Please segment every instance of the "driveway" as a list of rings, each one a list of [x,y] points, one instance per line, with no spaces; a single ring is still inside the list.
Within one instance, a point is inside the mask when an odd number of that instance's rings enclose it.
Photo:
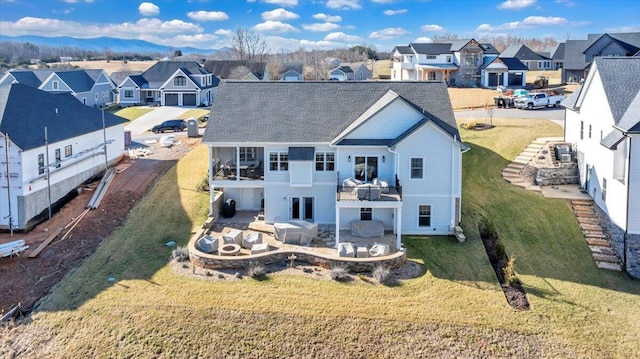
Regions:
[[[132,136],[138,136],[143,134],[154,126],[168,120],[175,118],[191,108],[187,108],[166,106],[154,107],[144,106],[140,108],[151,108],[153,111],[146,113],[126,126],[125,127],[125,131],[131,131]]]
[[[494,111],[493,118],[518,118],[538,120],[549,120],[563,127],[564,127],[564,116],[565,108],[544,108],[533,110],[522,110],[514,108],[496,108]],[[480,120],[487,118],[487,111],[484,109],[478,109],[473,111],[458,111],[454,112],[456,119],[469,118]]]

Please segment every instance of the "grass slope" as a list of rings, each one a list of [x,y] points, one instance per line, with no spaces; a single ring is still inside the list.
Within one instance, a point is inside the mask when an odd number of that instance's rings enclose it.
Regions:
[[[82,266],[69,275],[22,327],[5,328],[0,340],[0,354],[20,353],[26,357],[234,357],[277,358],[286,356],[339,358],[348,357],[632,357],[640,355],[637,344],[640,331],[640,283],[620,274],[597,270],[565,201],[544,199],[540,195],[512,187],[500,179],[500,171],[533,137],[561,135],[561,128],[547,121],[496,120],[497,128],[481,132],[462,132],[463,139],[473,148],[464,155],[463,224],[468,241],[461,244],[448,237],[403,238],[410,258],[424,265],[424,275],[392,287],[364,283],[346,284],[294,276],[272,275],[265,281],[210,282],[176,276],[166,262],[171,251],[162,244],[171,238],[184,246],[193,230],[206,218],[208,197],[193,190],[206,171],[206,148],[200,145],[168,172],[130,214],[125,226],[117,230]],[[527,290],[532,310],[519,313],[507,305],[474,227],[482,215],[492,217],[509,253],[516,256],[516,269]],[[114,284],[106,281],[112,276],[118,278]]]
[[[113,113],[130,121],[134,121],[136,119],[149,112],[153,111],[153,109],[149,108],[145,108],[134,106],[130,107],[128,107],[120,109],[119,109]]]

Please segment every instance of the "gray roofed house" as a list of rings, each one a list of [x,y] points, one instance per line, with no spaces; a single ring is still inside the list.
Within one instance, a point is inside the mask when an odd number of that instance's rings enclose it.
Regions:
[[[545,53],[547,53],[549,58],[553,61],[553,67],[555,71],[562,68],[564,63],[564,59],[565,47],[566,43],[562,42],[564,43],[559,43],[549,48],[545,49]]]
[[[372,72],[367,66],[364,62],[342,62],[339,66],[329,71],[329,78],[341,81],[361,81],[368,80],[372,78]]]
[[[215,95],[215,88],[220,80],[195,61],[159,61],[141,74],[130,75],[118,83],[118,103],[125,106],[143,103],[159,103],[165,106],[190,106],[207,105],[211,103]]]
[[[284,63],[281,67],[279,72],[277,75],[279,80],[286,81],[300,81],[304,80],[304,67],[303,63]]]
[[[640,251],[636,250],[640,245],[640,170],[640,124],[640,75],[640,57],[631,57],[613,56],[609,57],[596,57],[591,64],[582,87],[563,103],[566,109],[565,120],[565,141],[571,143],[576,154],[580,186],[591,196],[598,207],[607,226],[613,251],[625,271],[633,277],[640,278]]]
[[[0,206],[0,229],[27,229],[37,223],[37,215],[46,209],[47,197],[47,188],[50,184],[53,203],[61,199],[90,178],[105,170],[105,160],[111,164],[120,160],[124,149],[124,126],[128,121],[118,116],[82,104],[69,93],[51,93],[23,84],[19,83],[0,87],[0,133],[3,137],[0,152],[1,157],[6,159],[5,136],[9,142],[8,151],[9,161],[6,165],[11,174],[10,183],[12,202],[11,211],[6,205]],[[0,190],[0,198],[7,198],[8,193],[6,184]],[[48,146],[45,146],[45,127],[47,135]],[[103,142],[105,134],[108,143]],[[46,180],[48,171],[50,181]]]
[[[262,62],[243,60],[207,60],[203,65],[205,69],[217,77],[222,80],[269,80],[269,70],[266,62]]]
[[[474,39],[465,39],[442,43],[411,43],[407,46],[395,46],[392,52],[393,60],[391,74],[391,80],[408,81],[443,81],[449,85],[468,86],[487,86],[487,76],[482,65],[487,64],[497,57],[499,53],[493,45],[479,42]]]
[[[512,45],[505,49],[500,55],[501,58],[516,58],[522,62],[530,70],[548,70],[552,69],[552,62],[550,58],[535,52],[525,45],[523,44],[519,44],[517,45]]]
[[[460,139],[446,84],[439,82],[350,81],[263,82],[223,81],[220,86],[201,142],[208,145],[210,184],[224,193],[224,198],[236,201],[236,207],[245,210],[263,210],[264,222],[269,223],[304,220],[311,226],[315,223],[336,226],[335,243],[339,247],[341,232],[362,221],[375,220],[395,244],[394,250],[402,248],[402,234],[450,235],[460,219],[462,153],[470,149]],[[421,220],[425,213],[439,214]]]
[[[640,31],[633,33],[618,33],[588,34],[587,40],[567,40],[565,44],[562,77],[562,82],[578,82],[586,78],[589,66],[595,57],[610,56],[620,56],[624,57],[633,56],[640,50]]]

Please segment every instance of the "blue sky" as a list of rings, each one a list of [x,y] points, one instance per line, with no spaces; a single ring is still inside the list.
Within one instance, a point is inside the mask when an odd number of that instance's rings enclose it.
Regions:
[[[239,26],[252,29],[264,37],[271,52],[294,50],[301,47],[325,49],[363,44],[375,45],[379,50],[388,51],[395,45],[413,42],[428,42],[433,36],[448,33],[456,34],[462,38],[503,35],[530,37],[554,36],[557,40],[574,39],[586,39],[587,33],[618,32],[640,32],[640,1],[636,0],[474,0],[195,0],[155,0],[145,1],[119,0],[0,0],[0,34],[8,36],[30,35],[90,38],[105,36],[118,38],[139,39],[173,47],[190,46],[207,49],[229,46],[232,33]]]

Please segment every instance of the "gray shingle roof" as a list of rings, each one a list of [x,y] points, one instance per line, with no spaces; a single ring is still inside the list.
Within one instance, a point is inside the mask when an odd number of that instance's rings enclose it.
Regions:
[[[635,53],[634,48],[640,48],[640,32],[633,33],[588,34],[588,40],[567,40],[565,44],[564,57],[564,69],[573,70],[583,70],[588,64],[586,61],[584,52],[600,39],[604,37],[610,38],[611,41],[616,42],[625,48],[631,54]]]
[[[508,69],[514,71],[525,71],[529,69],[517,58],[508,58],[498,57],[496,58],[489,58],[485,59],[485,61],[480,67],[484,69],[497,60],[501,60]]]
[[[588,42],[587,40],[567,40],[565,44],[565,55],[564,60],[563,69],[570,70],[580,70],[584,69],[588,65],[585,61],[585,56],[583,52],[587,46]]]
[[[623,130],[627,130],[636,125],[638,118],[635,119],[635,123],[631,120],[622,124],[621,120],[640,91],[640,76],[636,76],[640,73],[640,58],[632,57],[597,57],[595,61],[614,120],[617,126],[624,126]],[[630,74],[636,74],[634,77]]]
[[[625,137],[623,133],[619,131],[614,129],[613,131],[603,138],[600,142],[601,145],[609,149],[612,149],[616,147],[624,138]]]
[[[500,57],[511,58],[516,58],[520,60],[533,61],[538,61],[549,60],[549,58],[543,56],[535,52],[525,45],[523,43],[518,45],[511,45],[500,54]]]
[[[90,91],[94,84],[95,84],[95,80],[90,77],[84,70],[78,70],[74,71],[64,71],[56,72],[56,75],[70,87],[73,91],[77,93],[86,92]]]
[[[205,74],[209,73],[206,69],[199,65],[199,63],[194,61],[159,61],[141,75],[147,83],[149,88],[157,89],[168,80],[178,69],[182,69],[188,76],[192,74]],[[199,82],[193,81],[197,84]],[[136,81],[139,86],[140,84]]]
[[[232,78],[234,74],[235,69],[243,66],[247,68],[250,73],[254,73],[258,75],[257,77],[261,79],[263,78],[267,68],[267,62],[254,62],[243,60],[208,60],[204,63],[204,67],[208,72],[213,74],[220,79],[231,79],[240,80],[243,78]]]
[[[410,46],[398,45],[397,47],[396,45],[392,51],[392,53],[396,51],[397,50],[400,54],[405,55],[410,55],[414,53]]]
[[[451,135],[460,139],[446,86],[443,82],[395,82],[387,81],[365,82],[245,82],[227,81],[220,84],[203,139],[205,143],[245,142],[260,143],[327,143],[333,140],[390,90],[395,92],[402,98]]]
[[[559,43],[554,46],[547,49],[544,51],[549,53],[549,57],[554,60],[563,60],[564,58],[565,47],[565,43]]]
[[[409,46],[414,49],[416,53],[421,54],[429,55],[450,54],[451,52],[451,43],[410,43]]]
[[[566,98],[561,104],[563,106],[570,109],[575,110],[578,98],[582,90],[583,86],[581,86],[568,96]]]
[[[31,71],[25,71],[19,70],[17,71],[11,71],[11,75],[20,83],[33,87],[38,88],[43,82]]]
[[[126,78],[130,76],[140,75],[144,72],[142,71],[121,71],[117,72],[114,72],[109,75],[111,79],[116,85],[117,86],[121,84]]]
[[[8,134],[10,138],[18,147],[24,151],[44,146],[44,127],[47,126],[49,142],[53,143],[102,129],[102,115],[101,111],[85,105],[69,94],[54,94],[22,84],[15,84],[0,88],[0,132]],[[110,127],[126,123],[125,119],[105,111],[104,115],[106,127]],[[35,102],[38,106],[32,106]]]

